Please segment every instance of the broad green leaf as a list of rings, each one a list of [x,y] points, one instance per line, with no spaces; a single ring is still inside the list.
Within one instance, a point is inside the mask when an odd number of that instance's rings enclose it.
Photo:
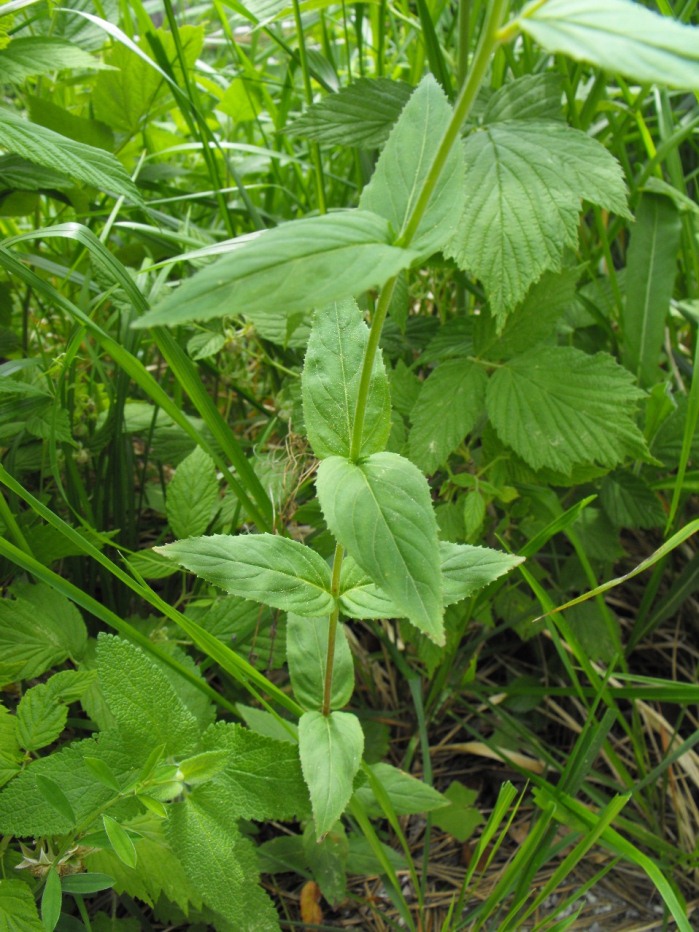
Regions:
[[[308,795],[301,773],[298,748],[295,743],[281,741],[258,734],[238,725],[218,722],[202,735],[199,751],[225,751],[228,759],[226,767],[208,783],[197,788],[198,798],[216,800],[217,796],[225,801],[229,811],[236,816],[261,820],[270,819],[289,819],[304,815],[309,809]]]
[[[512,121],[489,125],[469,136],[465,146],[467,168],[466,181],[469,194],[458,231],[444,251],[466,271],[482,280],[495,315],[501,327],[507,315],[524,297],[530,286],[548,269],[560,270],[564,249],[577,246],[578,219],[582,199],[627,217],[626,194],[621,168],[611,154],[594,139],[562,123],[553,121]]]
[[[316,313],[306,354],[302,376],[302,387],[305,427],[314,452],[320,458],[332,455],[349,456],[361,372],[369,336],[369,330],[354,299],[350,298],[329,305]],[[389,434],[391,405],[388,381],[381,354],[376,353],[363,428],[361,456],[383,450]]]
[[[465,359],[454,359],[442,363],[433,370],[422,385],[419,396],[411,412],[412,426],[409,437],[410,458],[429,475],[435,472],[471,431],[483,413],[487,376],[483,366]]]
[[[410,621],[438,644],[444,643],[442,615],[443,610],[436,521],[427,480],[412,463],[397,454],[376,453],[357,464],[339,457],[331,457],[320,464],[316,484],[321,507],[331,532],[361,567],[390,597]]]
[[[71,70],[100,69],[105,67],[99,60],[79,47],[60,39],[40,36],[14,38],[10,45],[0,52],[0,82],[10,84],[19,84],[29,77],[51,74],[58,71]]]
[[[159,305],[134,324],[139,327],[171,325],[241,313],[254,324],[288,318],[380,285],[411,264],[417,254],[392,246],[393,236],[388,221],[367,211],[353,210],[288,222],[273,229],[243,237],[233,243],[232,251],[189,279]]]
[[[349,849],[346,868],[348,873],[361,875],[382,874],[385,870],[385,865],[380,862],[371,846],[366,838],[354,834],[349,837]],[[404,855],[382,843],[380,845],[385,859],[391,865],[395,871],[405,871],[409,869]]]
[[[20,749],[16,733],[16,718],[4,705],[0,704],[0,788],[8,782],[19,772],[21,766],[24,762],[24,756]]]
[[[79,613],[72,603],[44,584],[30,585],[15,585],[9,592],[17,598],[0,599],[0,685],[20,680],[34,678],[68,658],[79,660],[83,653],[87,642],[87,631]]]
[[[306,618],[289,614],[287,621],[287,659],[295,699],[305,708],[312,710],[320,710],[323,704],[328,645],[329,618]],[[336,631],[331,697],[331,708],[338,709],[343,707],[350,701],[354,688],[354,669],[352,657],[343,626],[339,624]]]
[[[487,124],[515,120],[551,120],[562,119],[563,82],[560,75],[550,72],[539,74],[526,74],[502,85],[490,98],[483,114],[483,122]]]
[[[352,795],[353,782],[360,766],[364,743],[364,738],[360,723],[354,714],[343,712],[332,712],[328,717],[317,711],[303,713],[299,723],[299,750],[304,778],[309,789],[317,839],[327,834],[342,815]]]
[[[661,378],[659,363],[665,332],[665,322],[669,311],[677,266],[677,260],[680,243],[681,223],[679,212],[669,198],[646,193],[641,198],[632,230],[626,269],[626,294],[621,319],[623,335],[623,361],[637,377],[642,386],[649,387]]]
[[[651,528],[663,526],[666,515],[658,495],[648,485],[642,477],[627,471],[618,471],[606,477],[602,482],[600,500],[607,515],[615,526],[621,528]]]
[[[137,853],[133,842],[128,833],[120,823],[109,815],[103,814],[102,819],[104,828],[112,848],[119,859],[128,867],[135,868],[137,864]]]
[[[305,863],[308,867],[324,898],[335,908],[347,898],[346,864],[349,848],[347,835],[341,822],[337,822],[329,833],[320,842],[316,838],[313,824],[309,823],[305,829],[303,837],[303,848],[305,856]]]
[[[70,177],[115,195],[122,195],[133,202],[141,202],[138,190],[119,161],[112,154],[100,149],[77,142],[34,123],[30,123],[6,108],[0,108],[0,147],[41,166],[54,169],[59,165]]]
[[[67,706],[59,702],[46,684],[40,684],[25,691],[17,709],[17,736],[21,747],[28,751],[36,751],[54,742],[64,730],[67,719]]]
[[[44,926],[38,914],[36,905],[31,888],[26,882],[13,879],[0,879],[0,932],[44,932]]]
[[[370,766],[372,771],[389,797],[397,815],[415,814],[429,812],[447,806],[448,802],[442,794],[422,781],[391,765],[384,763],[378,763]],[[369,817],[380,817],[383,811],[372,790],[369,783],[355,790],[355,797],[360,800],[365,811]]]
[[[432,75],[428,74],[413,93],[394,127],[382,152],[370,182],[361,195],[359,206],[389,220],[396,233],[401,234],[424,187],[426,178],[452,116],[452,109],[444,93]],[[463,146],[456,144],[452,148],[441,173],[424,216],[408,246],[427,258],[451,239],[460,224],[465,195]]]
[[[576,464],[595,463],[612,468],[626,458],[644,456],[646,452],[643,437],[635,422],[635,408],[644,394],[634,383],[633,376],[605,354],[588,355],[572,347],[540,347],[516,357],[499,368],[490,379],[486,399],[488,415],[500,438],[535,469],[547,466],[568,475]]]
[[[523,9],[517,23],[520,29],[548,51],[563,53],[577,60],[587,61],[604,69],[639,81],[681,88],[699,88],[699,31],[628,0],[548,0],[544,4],[536,0]]]
[[[195,790],[183,802],[172,805],[167,827],[168,841],[183,865],[189,881],[198,890],[206,905],[222,916],[236,932],[279,932],[279,922],[273,905],[258,883],[258,871],[253,844],[237,830],[236,822],[223,810],[204,803],[198,798],[199,790]]]
[[[212,519],[218,499],[219,488],[214,461],[204,450],[197,446],[178,466],[172,479],[167,487],[166,505],[168,521],[176,538],[196,537],[204,533]]]
[[[490,313],[483,313],[474,320],[474,333],[475,351],[479,357],[495,361],[515,356],[530,349],[553,335],[557,323],[575,299],[575,286],[581,271],[576,268],[557,273],[546,272],[529,290],[525,298],[509,316],[501,333],[497,333],[497,323]]]
[[[457,841],[464,842],[472,835],[476,828],[485,821],[475,803],[478,795],[478,791],[468,788],[458,781],[453,781],[444,793],[444,798],[449,801],[449,805],[435,813],[432,818],[432,824],[451,834]]]
[[[250,535],[217,535],[187,539],[155,549],[202,578],[238,596],[309,617],[331,613],[333,604],[330,569],[319,554],[296,541],[265,533]]]
[[[413,90],[408,84],[386,78],[361,78],[352,84],[312,105],[301,117],[285,127],[285,132],[331,145],[356,146],[370,149],[380,147],[388,137],[392,126],[398,118]]]
[[[97,658],[100,688],[115,720],[132,744],[142,742],[145,747],[163,745],[167,754],[184,753],[193,746],[198,736],[198,724],[196,718],[187,708],[161,669],[139,648],[122,639],[110,635],[100,634],[98,639]]]
[[[114,135],[109,127],[98,121],[78,116],[53,102],[42,97],[31,97],[29,101],[29,113],[32,121],[81,143],[111,151],[114,146]]]

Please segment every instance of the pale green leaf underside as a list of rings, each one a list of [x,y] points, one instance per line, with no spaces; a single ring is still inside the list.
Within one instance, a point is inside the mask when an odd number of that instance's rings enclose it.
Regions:
[[[323,704],[328,647],[329,621],[327,617],[317,618],[305,618],[289,613],[287,620],[287,659],[294,697],[301,705],[310,710],[320,710]],[[343,626],[338,624],[336,633],[330,702],[332,708],[339,709],[348,704],[354,689],[354,669],[352,656]]]
[[[409,437],[410,458],[429,475],[435,472],[446,460],[472,429],[483,411],[487,376],[482,366],[464,359],[455,359],[440,364],[423,383],[417,400],[411,411],[412,428]]]
[[[333,604],[330,569],[319,554],[298,542],[270,534],[249,535],[215,535],[185,539],[156,549],[160,553],[204,579],[238,596],[308,617],[314,617],[331,613]]]
[[[79,47],[60,39],[42,36],[16,37],[7,47],[0,52],[0,82],[17,84],[29,77],[47,74],[63,70],[88,69],[99,69],[104,67],[100,61]]]
[[[548,347],[542,346],[518,356],[497,370],[489,382],[486,399],[488,415],[500,438],[535,469],[549,467],[568,475],[576,464],[598,464],[610,468],[629,456],[643,456],[646,446],[634,418],[637,402],[645,395],[634,383],[633,376],[610,356],[601,353],[591,356],[571,347]]]
[[[72,178],[116,195],[123,195],[132,201],[141,202],[140,194],[121,164],[112,154],[101,149],[72,140],[37,124],[28,122],[6,108],[0,108],[0,148],[23,157],[34,163],[52,169],[58,167]]]
[[[592,138],[559,122],[533,122],[511,121],[490,125],[472,134],[466,141],[467,187],[469,193],[459,229],[445,250],[466,271],[482,280],[495,315],[502,324],[507,313],[523,299],[529,287],[548,269],[559,270],[564,249],[576,246],[578,218],[582,199],[628,217],[626,191],[620,166],[608,151]]]
[[[218,498],[218,484],[214,462],[208,454],[197,446],[178,466],[172,479],[167,488],[166,507],[168,520],[174,535],[178,538],[194,537],[203,534],[211,521]]]
[[[439,547],[445,607],[469,597],[483,587],[511,570],[522,562],[521,557],[482,547],[440,542]],[[363,619],[404,617],[399,608],[350,558],[345,558],[341,582],[341,606],[347,617]]]
[[[445,131],[452,117],[452,109],[443,91],[432,76],[428,74],[411,96],[392,131],[382,152],[371,180],[360,198],[360,207],[385,217],[397,232],[401,233],[419,197]],[[427,210],[410,243],[410,248],[427,257],[441,248],[453,235],[460,222],[465,194],[464,182],[465,170],[462,145],[456,144],[452,148],[432,195]]]
[[[365,148],[377,148],[384,143],[413,90],[408,84],[384,78],[371,79],[361,78],[354,83],[312,105],[301,117],[286,127],[285,132],[311,139],[327,144],[357,146]]]
[[[335,456],[320,463],[317,480],[318,495],[323,512],[331,532],[360,566],[386,593],[412,623],[437,643],[444,643],[442,615],[443,609],[436,521],[427,482],[416,466],[396,453],[376,453],[357,464]]]
[[[369,330],[354,299],[350,298],[330,305],[316,313],[306,355],[302,377],[302,388],[305,426],[314,453],[320,458],[332,455],[349,456],[362,367],[369,336]],[[363,426],[361,456],[383,450],[390,431],[391,402],[388,381],[381,354],[376,354]]]
[[[609,71],[640,81],[681,88],[699,88],[699,30],[653,12],[629,0],[549,0],[545,3],[535,2],[524,8],[518,23],[521,29],[548,51],[561,52],[577,60],[587,61]]]
[[[364,735],[358,719],[352,713],[334,712],[327,716],[315,711],[303,713],[299,723],[299,750],[303,775],[309,789],[317,837],[322,838],[343,814],[352,794],[354,778],[360,766],[364,745]]]
[[[175,325],[196,320],[206,320],[231,314],[242,314],[253,322],[290,317],[356,294],[383,283],[411,264],[416,257],[414,252],[392,246],[393,236],[386,219],[366,211],[352,210],[289,222],[267,231],[242,238],[231,246],[232,251],[189,279],[153,310],[144,315],[134,326]]]

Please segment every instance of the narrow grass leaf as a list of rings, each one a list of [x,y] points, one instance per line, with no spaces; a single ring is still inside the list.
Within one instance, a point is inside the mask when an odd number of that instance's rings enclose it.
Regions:
[[[376,453],[357,464],[339,457],[332,457],[321,462],[317,479],[318,496],[328,525],[334,535],[359,565],[392,600],[412,623],[438,644],[444,643],[442,586],[437,535],[437,525],[426,480],[413,464],[395,453]]]
[[[548,51],[563,53],[576,60],[587,61],[610,72],[621,74],[633,80],[690,89],[699,87],[699,30],[658,14],[630,0],[549,0],[545,3],[535,0],[523,9],[517,21],[518,27]]]
[[[316,838],[320,839],[330,831],[337,820],[341,817],[351,798],[354,779],[359,769],[364,745],[364,735],[359,721],[353,714],[342,712],[332,712],[328,717],[317,711],[303,713],[299,723],[299,751],[304,778],[309,789],[315,825]]]
[[[199,576],[235,595],[308,617],[331,613],[334,602],[330,592],[331,584],[330,569],[322,558],[314,551],[296,541],[269,534],[254,535],[214,535],[183,540],[155,549],[160,553]]]

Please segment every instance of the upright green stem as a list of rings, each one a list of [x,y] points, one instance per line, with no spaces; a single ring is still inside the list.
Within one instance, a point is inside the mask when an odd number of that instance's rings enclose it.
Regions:
[[[339,618],[339,603],[338,598],[340,590],[340,575],[344,553],[344,549],[340,544],[336,544],[332,570],[331,591],[336,601],[335,606],[329,620],[328,643],[324,684],[322,714],[326,716],[330,715],[331,709],[331,703],[332,683],[335,649],[336,635]]]

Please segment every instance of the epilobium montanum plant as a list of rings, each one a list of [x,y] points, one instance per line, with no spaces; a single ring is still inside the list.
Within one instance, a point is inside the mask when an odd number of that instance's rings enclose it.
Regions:
[[[219,245],[224,254],[152,308],[100,241],[83,228],[42,233],[76,238],[141,315],[130,332],[148,327],[226,455],[204,442],[181,463],[169,489],[168,516],[176,540],[155,552],[236,597],[286,613],[286,653],[293,698],[149,589],[137,573],[128,575],[2,471],[3,483],[59,532],[186,633],[201,650],[259,698],[264,693],[299,721],[271,717],[275,737],[214,720],[215,693],[182,652],[160,650],[150,639],[36,561],[11,514],[2,514],[13,539],[1,551],[43,583],[16,589],[0,608],[23,620],[23,632],[2,683],[36,678],[67,658],[77,666],[26,690],[14,716],[3,709],[5,789],[0,796],[0,828],[9,835],[48,839],[15,864],[39,878],[43,928],[59,925],[63,896],[73,896],[84,919],[83,895],[115,886],[153,904],[161,895],[225,931],[278,929],[277,912],[259,884],[254,848],[240,820],[306,819],[311,845],[343,832],[340,821],[348,811],[365,836],[377,867],[390,878],[395,872],[365,813],[373,800],[401,837],[396,815],[443,807],[444,797],[386,764],[363,764],[365,730],[350,710],[356,675],[343,620],[402,619],[439,649],[448,644],[445,610],[520,565],[522,558],[484,547],[440,541],[428,475],[440,467],[484,416],[494,442],[530,468],[559,477],[651,458],[635,412],[655,368],[664,330],[625,320],[625,368],[605,353],[591,354],[547,340],[579,277],[566,258],[577,242],[581,200],[621,217],[629,216],[621,165],[593,137],[560,121],[560,86],[549,74],[527,75],[503,87],[476,113],[480,90],[499,50],[529,42],[641,82],[699,88],[698,32],[626,0],[536,0],[511,15],[507,0],[487,3],[478,44],[452,104],[447,92],[453,81],[436,67],[408,95],[404,86],[368,82],[308,111],[293,130],[315,142],[345,114],[388,99],[383,151],[355,209],[328,211],[318,176],[317,214]],[[316,497],[335,544],[331,563],[273,521],[264,491],[165,328],[221,318],[234,313],[247,319],[262,337],[280,345],[309,328],[301,388],[306,436],[318,462]],[[482,284],[488,308],[434,352],[437,364],[420,390],[405,455],[388,450],[392,428],[390,386],[379,343],[387,316],[405,303],[403,277],[438,254]],[[64,158],[72,152],[74,177],[129,199],[140,197],[118,162],[54,134],[29,139],[24,121],[4,109],[0,115],[0,143],[23,157],[46,166],[50,145]],[[133,343],[123,348],[57,292],[50,297],[100,342],[138,385],[199,443],[201,438],[139,360]],[[217,498],[216,461],[248,518],[246,533],[206,535]],[[53,744],[66,726],[68,704],[80,698],[99,734],[26,764],[31,755]],[[40,928],[31,889],[18,880],[1,880],[0,906],[27,928]],[[84,624],[70,598],[135,643],[102,634],[92,657]],[[680,927],[688,928],[675,892],[653,865],[645,867]],[[33,273],[3,253],[4,267],[34,287]],[[397,882],[392,894],[406,924],[416,927]],[[185,119],[210,151],[205,125],[187,110]],[[607,841],[621,857],[637,851],[609,834]],[[127,35],[110,28],[126,49],[144,54]],[[572,803],[568,821],[584,821],[587,811]],[[627,801],[619,796],[605,815],[610,821]],[[376,296],[365,319],[366,292]],[[196,489],[197,517],[187,496]],[[542,809],[553,806],[542,789]]]

